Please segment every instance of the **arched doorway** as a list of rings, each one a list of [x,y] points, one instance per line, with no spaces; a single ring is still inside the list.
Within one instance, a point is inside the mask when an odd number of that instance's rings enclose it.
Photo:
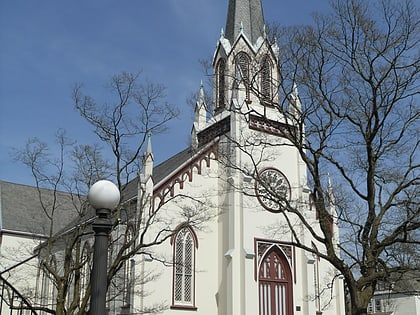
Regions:
[[[287,260],[280,248],[276,246],[271,246],[264,255],[259,267],[258,274],[259,300],[259,315],[292,315],[293,300],[292,287],[292,274]]]

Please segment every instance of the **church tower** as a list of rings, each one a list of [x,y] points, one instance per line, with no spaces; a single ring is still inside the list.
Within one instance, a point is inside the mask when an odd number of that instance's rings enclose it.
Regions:
[[[226,27],[221,32],[213,58],[213,107],[210,119],[205,123],[197,118],[194,127],[193,140],[198,149],[207,145],[212,141],[218,141],[219,177],[218,187],[219,195],[218,203],[220,212],[218,229],[219,281],[218,292],[219,314],[247,314],[274,315],[309,314],[320,314],[326,301],[321,298],[320,276],[333,270],[325,263],[320,264],[318,258],[293,246],[294,236],[281,213],[283,202],[291,203],[310,221],[316,222],[316,214],[310,208],[310,192],[307,187],[306,168],[299,154],[289,140],[291,130],[295,128],[279,108],[280,99],[288,99],[290,110],[299,111],[301,106],[297,88],[293,86],[293,93],[287,96],[279,95],[279,48],[276,42],[271,43],[267,36],[261,0],[229,0]],[[343,314],[343,293],[338,285],[333,293],[336,305],[322,314]],[[299,241],[305,243],[308,248],[318,246],[295,217],[296,231],[300,231]],[[276,192],[283,196],[284,200],[274,200],[261,185],[260,181],[267,181]]]
[[[225,31],[222,29],[212,61],[214,74],[213,85],[213,104],[211,112],[211,118],[206,125],[197,119],[204,115],[196,116],[192,134],[193,142],[201,146],[211,138],[227,131],[228,127],[225,118],[234,112],[247,116],[265,118],[275,121],[280,119],[277,107],[279,103],[278,83],[279,79],[279,66],[278,59],[279,49],[276,42],[270,43],[267,37],[261,0],[229,0]],[[200,132],[207,128],[212,125],[213,132],[216,128],[219,132],[209,137],[207,132]],[[253,124],[258,123],[253,120]]]
[[[278,103],[278,94],[276,90],[276,82],[278,82],[278,48],[276,43],[269,43],[265,29],[262,5],[260,0],[249,0],[245,1],[229,0],[228,11],[226,25],[226,32],[222,31],[214,57],[213,62],[215,76],[214,89],[214,115],[227,110],[231,110],[232,100],[236,100],[238,106],[264,113],[264,107],[269,107]]]

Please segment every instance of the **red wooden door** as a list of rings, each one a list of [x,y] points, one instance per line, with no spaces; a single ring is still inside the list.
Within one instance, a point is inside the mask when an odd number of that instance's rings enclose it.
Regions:
[[[265,255],[261,263],[258,276],[259,284],[259,295],[260,315],[292,315],[292,286],[291,271],[289,266],[285,257],[279,249],[273,246]]]

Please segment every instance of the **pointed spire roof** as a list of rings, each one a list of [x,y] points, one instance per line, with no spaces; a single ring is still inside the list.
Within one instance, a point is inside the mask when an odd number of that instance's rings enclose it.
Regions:
[[[199,107],[205,103],[204,87],[203,82],[201,79],[199,92],[198,96],[197,105]]]
[[[254,44],[260,36],[264,37],[264,20],[261,0],[229,0],[225,37],[230,41],[231,45],[232,44],[241,31],[242,31],[249,40]]]
[[[149,158],[150,157],[153,161],[154,159],[152,149],[151,138],[151,134],[152,133],[148,132],[147,137],[147,142],[146,149],[143,155],[144,162],[145,160],[146,162]]]

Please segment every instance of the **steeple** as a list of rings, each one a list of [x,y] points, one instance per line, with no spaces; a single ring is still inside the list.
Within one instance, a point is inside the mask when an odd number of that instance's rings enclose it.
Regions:
[[[201,81],[199,92],[195,108],[195,123],[198,130],[201,130],[205,128],[206,124],[206,108],[207,106],[205,101],[204,88],[203,82]]]
[[[238,35],[242,31],[251,43],[254,44],[260,36],[264,37],[264,20],[261,0],[229,0],[228,12],[227,17],[225,37],[233,44]]]
[[[143,155],[143,174],[146,180],[152,175],[153,169],[153,165],[154,159],[152,151],[151,139],[151,135],[150,133],[146,136],[148,137],[147,142],[146,150]]]

